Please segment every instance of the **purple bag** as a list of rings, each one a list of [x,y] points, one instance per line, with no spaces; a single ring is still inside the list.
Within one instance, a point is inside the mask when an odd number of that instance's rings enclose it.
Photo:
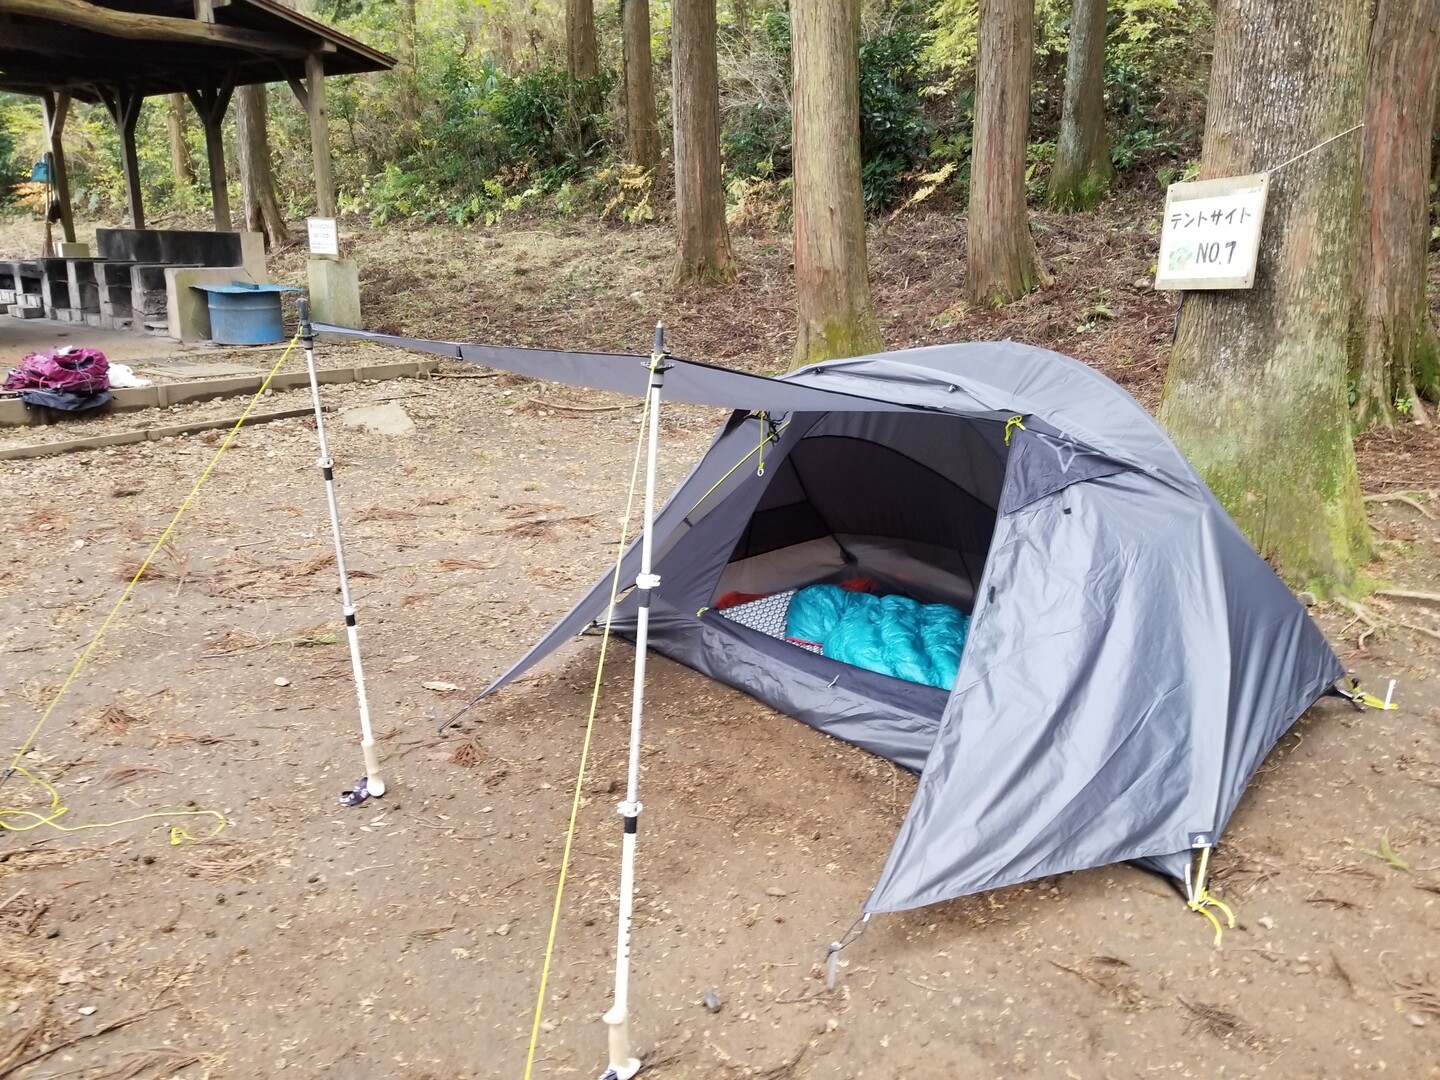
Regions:
[[[109,389],[108,360],[99,349],[65,346],[26,355],[17,368],[11,369],[4,383],[4,390],[41,390],[83,394],[97,393]]]

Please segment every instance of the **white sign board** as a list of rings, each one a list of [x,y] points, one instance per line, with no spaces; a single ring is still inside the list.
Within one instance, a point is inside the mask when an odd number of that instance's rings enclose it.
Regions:
[[[1268,174],[1259,174],[1171,185],[1167,194],[1155,283],[1156,289],[1247,289],[1253,286],[1268,188]]]
[[[338,232],[336,218],[307,218],[309,250],[313,254],[339,257]]]

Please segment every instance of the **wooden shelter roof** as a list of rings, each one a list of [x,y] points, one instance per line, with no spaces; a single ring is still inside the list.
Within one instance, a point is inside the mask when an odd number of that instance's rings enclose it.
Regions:
[[[101,87],[123,87],[134,97],[207,90],[223,83],[230,86],[287,81],[294,85],[306,76],[306,57],[319,56],[325,77],[393,68],[395,59],[273,0],[0,0],[0,90],[28,94],[67,90],[74,99],[102,102]]]

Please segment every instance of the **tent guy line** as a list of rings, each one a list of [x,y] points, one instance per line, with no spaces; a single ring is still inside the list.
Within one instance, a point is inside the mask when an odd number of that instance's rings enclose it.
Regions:
[[[0,829],[15,832],[28,831],[43,825],[65,832],[102,828],[161,818],[208,816],[218,819],[218,824],[206,839],[218,833],[227,823],[223,815],[213,810],[163,811],[106,823],[77,826],[61,826],[57,820],[68,811],[57,789],[24,768],[20,763],[34,747],[41,733],[70,687],[119,615],[123,607],[238,434],[301,338],[298,330],[268,373],[148,552],[93,636],[82,651],[0,778],[0,789],[17,771],[46,791],[50,798],[49,812],[45,814],[14,808],[0,808]],[[174,826],[170,834],[172,845],[194,839],[182,827]],[[35,819],[31,825],[17,826],[7,820],[16,818]]]
[[[1129,861],[1178,881],[1185,904],[1219,931],[1232,914],[1206,887],[1214,848],[1255,771],[1283,734],[1319,698],[1335,693],[1358,707],[1384,704],[1359,691],[1302,605],[1258,555],[1154,418],[1119,386],[1078,360],[1006,340],[934,346],[824,362],[773,379],[667,357],[666,399],[732,409],[709,448],[622,557],[620,578],[637,586],[615,605],[608,573],[530,650],[479,695],[495,693],[575,636],[598,624],[636,643],[639,675],[648,648],[919,775],[915,797],[853,931],[831,946],[829,962],[875,914],[898,912],[1065,872]],[[430,351],[532,377],[636,396],[657,393],[645,357],[431,342],[319,325],[316,330]],[[765,447],[765,471],[737,467]]]
[[[607,624],[601,638],[591,696],[574,786],[570,816],[566,830],[562,858],[546,943],[525,1066],[524,1080],[530,1080],[541,1031],[546,991],[553,959],[564,895],[584,787],[584,780],[602,690],[604,671],[612,635]],[[612,609],[620,591],[620,574],[650,422],[650,400],[647,395],[642,411],[624,512],[621,519],[620,537],[611,576],[610,605]],[[463,709],[441,727],[442,732],[463,713]]]

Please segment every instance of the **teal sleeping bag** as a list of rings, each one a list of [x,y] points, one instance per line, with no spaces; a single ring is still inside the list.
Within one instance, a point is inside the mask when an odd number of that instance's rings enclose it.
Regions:
[[[819,644],[825,656],[847,664],[948,691],[955,681],[968,630],[969,616],[946,604],[924,604],[900,595],[879,596],[847,590],[836,585],[820,584],[798,590],[788,608],[786,637]]]

